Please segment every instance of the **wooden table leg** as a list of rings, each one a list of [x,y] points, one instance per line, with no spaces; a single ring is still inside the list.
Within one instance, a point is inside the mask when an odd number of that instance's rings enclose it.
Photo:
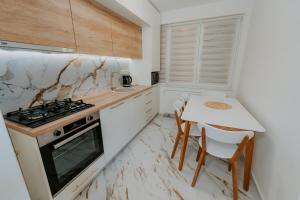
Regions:
[[[181,171],[182,170],[185,157],[186,149],[189,135],[190,129],[191,124],[189,123],[191,122],[187,121],[185,123],[185,129],[183,138],[183,142],[182,145],[180,158],[179,165],[178,169]]]
[[[244,170],[244,179],[243,186],[244,190],[248,191],[249,189],[250,180],[251,174],[252,163],[253,155],[255,140],[255,134],[252,139],[249,142],[246,149],[246,154]]]

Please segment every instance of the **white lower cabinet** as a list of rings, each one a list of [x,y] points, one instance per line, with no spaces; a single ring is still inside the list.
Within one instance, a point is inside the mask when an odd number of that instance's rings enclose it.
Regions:
[[[154,85],[149,91],[145,93],[145,117],[146,123],[150,122],[159,112],[159,87],[158,85]]]
[[[135,96],[129,99],[129,108],[127,118],[128,116],[129,122],[129,131],[130,139],[131,139],[145,126],[146,122],[144,119],[143,115],[144,109],[144,94],[142,93],[140,94]]]
[[[130,105],[128,100],[126,100],[107,108],[100,111],[100,115],[102,132],[104,151],[106,162],[108,162],[127,144],[129,135],[129,115],[128,117],[129,105]]]
[[[146,122],[147,123],[151,121],[153,117],[153,90],[151,89],[145,93],[145,99],[144,114],[145,112],[144,118]]]
[[[128,99],[104,109],[100,111],[100,115],[104,148],[104,152],[107,164],[111,159],[118,154],[119,151],[134,137],[140,132],[147,123],[149,123],[158,112],[159,104],[159,92],[158,85],[156,88],[155,86],[151,88]]]
[[[103,170],[102,172],[98,174],[96,178],[94,178],[92,182],[74,199],[76,200],[106,200],[106,183],[104,175],[104,174]]]
[[[152,111],[153,117],[157,114],[159,113],[160,103],[160,90],[159,85],[155,85],[152,87],[153,95],[152,93],[153,106],[152,104],[153,109]]]

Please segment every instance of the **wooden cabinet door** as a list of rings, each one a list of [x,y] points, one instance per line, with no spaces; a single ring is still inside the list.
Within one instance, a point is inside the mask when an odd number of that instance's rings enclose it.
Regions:
[[[132,58],[141,59],[142,57],[142,31],[141,27],[138,27],[138,26],[134,28],[134,32],[135,36],[133,43],[133,54]]]
[[[86,53],[90,53],[104,55],[113,55],[112,51],[111,22],[111,17],[103,9],[103,8],[89,1],[85,0],[71,0],[71,6],[73,19],[75,36],[77,47],[78,52]]]
[[[75,44],[72,21],[69,0],[2,0],[0,7],[0,39],[4,40],[48,46],[70,48],[76,48]]]
[[[118,18],[115,18],[112,22],[112,29],[113,51],[113,55],[116,56],[122,57],[137,58],[141,58],[142,53],[141,52],[141,34],[140,27],[138,27],[138,26],[125,21]]]

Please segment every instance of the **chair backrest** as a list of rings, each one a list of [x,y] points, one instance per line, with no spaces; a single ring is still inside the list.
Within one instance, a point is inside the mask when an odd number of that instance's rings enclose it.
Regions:
[[[201,131],[202,126],[204,128],[205,128],[206,137],[222,143],[237,144],[241,142],[244,138],[244,137],[248,136],[250,140],[254,135],[254,132],[250,131],[229,131],[217,128],[214,127],[207,124],[200,124],[198,125]]]
[[[219,98],[225,98],[227,96],[225,92],[219,91],[203,91],[200,93],[204,96],[214,97]]]
[[[183,110],[183,108],[185,103],[181,100],[176,100],[173,104],[173,106],[175,110],[176,113],[177,111],[177,114],[180,118]]]
[[[183,132],[181,126],[182,122],[181,117],[185,103],[183,101],[179,100],[178,100],[174,102],[173,105],[173,106],[175,110],[175,116],[177,127],[179,132]]]
[[[183,101],[183,102],[187,103],[187,101],[188,101],[190,96],[188,95],[190,94],[184,93],[180,96],[179,100]]]

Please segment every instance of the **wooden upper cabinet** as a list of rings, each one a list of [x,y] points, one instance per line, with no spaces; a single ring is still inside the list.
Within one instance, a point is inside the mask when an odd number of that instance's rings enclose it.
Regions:
[[[141,32],[141,28],[138,26],[129,22],[123,20],[119,18],[115,18],[112,22],[112,31],[113,51],[113,55],[116,56],[124,57],[137,58],[142,58],[142,49]]]
[[[85,53],[89,53],[103,55],[113,55],[112,50],[111,24],[111,20],[109,15],[100,7],[89,1],[85,0],[71,0],[71,5],[73,20],[75,36],[77,47],[78,52]]]
[[[141,28],[98,4],[93,0],[1,0],[0,9],[0,40],[5,40],[32,44],[75,49],[80,53],[86,53],[111,56],[137,58],[142,58],[142,39]]]
[[[137,27],[139,26],[135,27],[134,31],[135,35],[135,38],[133,42],[134,53],[133,54],[133,58],[137,58],[138,59],[142,58],[142,31],[141,27]]]
[[[57,47],[72,48],[76,48],[74,37],[72,21],[69,0],[1,0],[0,11],[0,40],[5,40],[33,44]]]

